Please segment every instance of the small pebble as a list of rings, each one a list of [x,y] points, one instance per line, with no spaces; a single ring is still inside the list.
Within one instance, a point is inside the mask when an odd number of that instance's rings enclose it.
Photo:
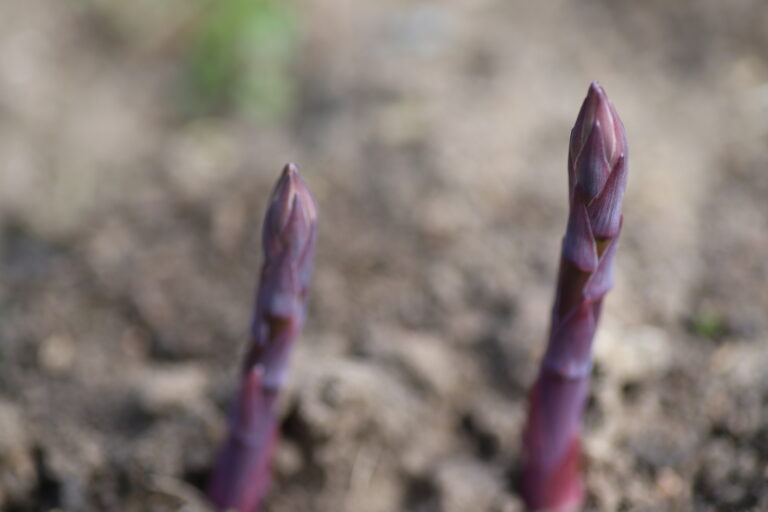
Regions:
[[[38,349],[38,361],[42,369],[48,373],[53,374],[62,374],[71,369],[74,359],[74,346],[72,341],[69,337],[62,335],[55,334],[50,336],[41,343]]]
[[[153,367],[144,371],[137,380],[137,392],[140,404],[145,411],[158,414],[174,409],[195,409],[202,399],[208,386],[208,377],[201,367],[193,364],[179,364]]]

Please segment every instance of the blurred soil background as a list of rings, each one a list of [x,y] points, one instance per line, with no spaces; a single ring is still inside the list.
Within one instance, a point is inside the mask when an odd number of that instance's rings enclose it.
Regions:
[[[596,365],[584,431],[590,511],[768,511],[768,4],[762,0],[541,1],[183,0],[0,0],[0,511],[205,511],[201,491],[225,428],[226,413],[245,346],[260,255],[259,230],[268,195],[285,161],[296,161],[320,206],[321,232],[308,324],[296,351],[282,404],[283,434],[268,512],[515,512],[523,509],[514,490],[526,393],[543,351],[566,212],[566,154],[569,131],[591,79],[600,79],[624,120],[630,140],[631,170],[617,274],[596,342]]]

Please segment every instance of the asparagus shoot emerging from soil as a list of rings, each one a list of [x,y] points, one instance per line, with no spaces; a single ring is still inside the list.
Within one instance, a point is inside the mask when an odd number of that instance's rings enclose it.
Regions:
[[[210,483],[209,496],[212,503],[221,510],[234,510],[238,512],[256,512],[269,487],[271,461],[277,439],[276,398],[286,379],[289,353],[304,323],[306,298],[315,252],[317,213],[315,203],[293,164],[287,164],[273,192],[263,225],[262,240],[264,257],[258,289],[252,327],[252,342],[245,361],[240,388],[231,412],[228,436],[216,462]]]
[[[613,284],[612,275],[616,249],[622,222],[621,206],[627,179],[627,142],[623,125],[602,87],[594,81],[590,86],[571,134],[568,162],[570,212],[562,249],[560,267],[548,344],[536,382],[530,392],[528,418],[523,437],[522,494],[529,509],[561,512],[578,510],[583,503],[584,487],[581,469],[581,419],[588,390],[591,367],[591,346],[599,318],[603,298]]]

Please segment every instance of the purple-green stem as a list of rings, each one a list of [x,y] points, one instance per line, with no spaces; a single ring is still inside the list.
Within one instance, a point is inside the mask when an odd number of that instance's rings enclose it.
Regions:
[[[292,345],[299,334],[305,319],[307,291],[312,270],[317,232],[317,212],[315,203],[293,164],[287,164],[272,195],[263,226],[262,237],[264,259],[258,288],[251,332],[251,345],[244,365],[240,387],[230,415],[228,436],[220,452],[212,474],[208,492],[211,503],[220,510],[233,510],[239,512],[256,512],[270,487],[271,464],[278,437],[276,399],[285,382]]]
[[[580,510],[584,499],[584,487],[581,456],[581,432],[583,411],[588,392],[592,364],[591,347],[601,310],[603,298],[611,287],[615,253],[622,222],[621,206],[627,179],[628,161],[626,134],[623,125],[602,87],[594,81],[590,86],[571,134],[568,160],[569,190],[569,218],[563,243],[558,281],[552,314],[549,341],[537,378],[530,392],[528,418],[523,435],[522,495],[530,511],[567,512]]]

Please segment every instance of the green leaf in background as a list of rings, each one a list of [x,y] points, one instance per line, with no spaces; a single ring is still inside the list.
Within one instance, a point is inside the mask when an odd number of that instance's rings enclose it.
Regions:
[[[697,336],[704,339],[715,340],[722,338],[728,332],[728,327],[725,318],[719,313],[715,311],[705,309],[697,312],[693,315],[690,321],[691,331]]]
[[[292,66],[297,46],[297,33],[294,15],[285,2],[278,0],[206,0],[190,41],[186,64],[185,84],[188,94],[187,110],[194,115],[208,115],[234,110],[254,119],[271,120],[284,116],[292,108],[295,85]]]

